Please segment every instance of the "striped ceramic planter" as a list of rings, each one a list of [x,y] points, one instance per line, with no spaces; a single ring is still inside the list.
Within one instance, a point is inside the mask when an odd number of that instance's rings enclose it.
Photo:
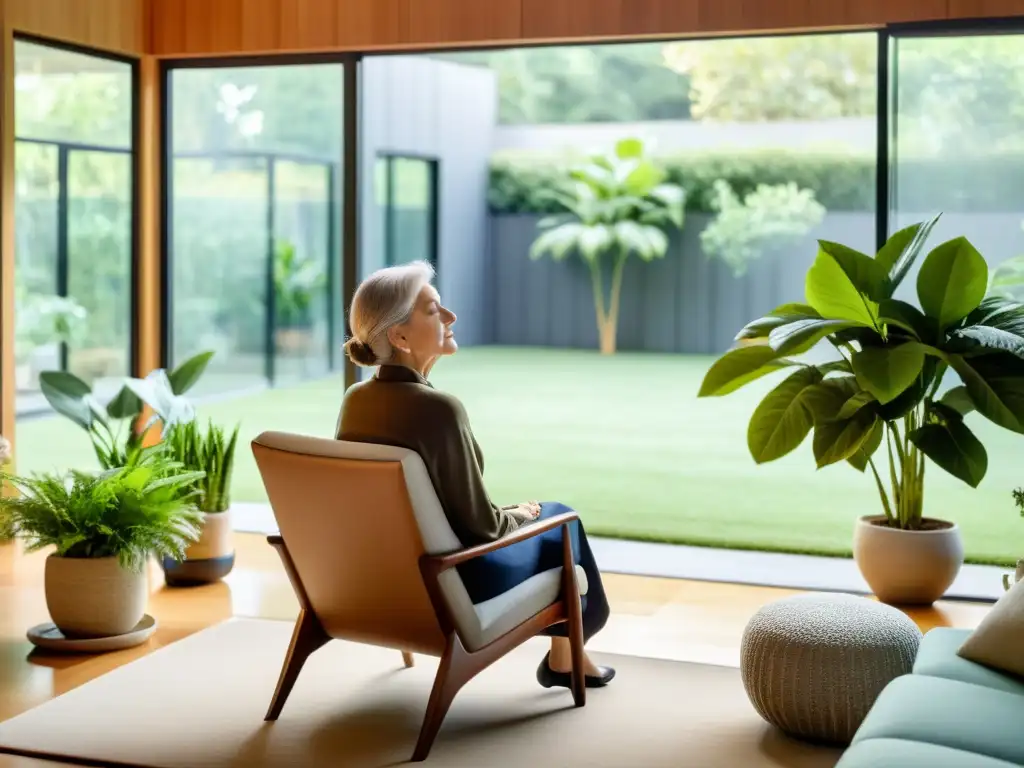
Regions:
[[[172,558],[164,558],[162,564],[165,575],[165,581],[168,586],[194,586],[218,581],[230,573],[233,568],[235,560],[234,541],[232,525],[232,512],[230,508],[224,512],[216,513],[204,513],[204,522],[200,539],[186,550],[185,559],[179,563]]]

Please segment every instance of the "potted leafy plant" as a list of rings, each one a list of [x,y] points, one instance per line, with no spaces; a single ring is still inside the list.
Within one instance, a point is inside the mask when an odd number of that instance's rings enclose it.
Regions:
[[[305,354],[310,344],[312,321],[312,306],[317,292],[326,286],[326,278],[323,267],[313,258],[300,254],[290,241],[280,241],[274,252],[274,270],[276,338],[275,342],[279,353]]]
[[[141,448],[144,431],[157,422],[169,425],[194,418],[194,407],[183,395],[197,383],[214,353],[204,352],[190,358],[170,372],[159,368],[146,377],[129,379],[115,397],[105,404],[100,403],[89,384],[68,371],[46,371],[40,375],[41,391],[55,411],[69,419],[88,433],[101,468],[109,469],[125,465],[130,454]],[[143,414],[143,405],[148,405],[153,412],[147,423],[137,430],[137,420]]]
[[[946,592],[963,562],[963,545],[956,523],[924,516],[926,459],[972,487],[977,487],[987,471],[987,452],[963,418],[973,410],[1005,429],[1024,434],[1024,306],[1004,297],[986,296],[988,269],[986,261],[964,236],[952,239],[933,248],[921,264],[916,283],[920,308],[894,295],[917,260],[938,217],[895,233],[873,258],[834,242],[820,241],[818,254],[806,277],[805,303],[787,304],[748,324],[737,335],[738,344],[714,363],[706,375],[698,396],[723,396],[773,371],[793,371],[765,397],[751,416],[747,446],[758,464],[775,460],[794,451],[813,430],[813,454],[819,468],[845,461],[864,473],[869,467],[879,493],[882,514],[868,514],[857,520],[853,544],[854,557],[866,581],[881,600],[892,603],[929,604]],[[836,360],[817,364],[799,358],[823,341],[835,348]],[[954,371],[963,383],[940,393],[946,372]]]
[[[230,432],[210,422],[204,431],[194,420],[175,424],[166,431],[163,440],[169,454],[187,470],[196,470],[203,474],[195,482],[196,504],[202,515],[201,534],[198,540],[189,546],[183,559],[165,556],[162,563],[167,586],[182,586],[202,584],[219,580],[232,571],[235,559],[230,509],[230,489],[239,427]]]
[[[54,547],[45,564],[44,585],[47,605],[52,621],[67,638],[108,637],[131,632],[144,617],[148,594],[146,564],[150,556],[182,558],[187,545],[198,538],[201,517],[188,490],[202,473],[184,471],[160,446],[138,450],[126,465],[98,473],[43,474],[28,476],[1,475],[20,493],[0,498],[0,537],[23,539],[28,552]]]
[[[530,259],[538,259],[549,252],[554,260],[561,260],[574,251],[583,259],[591,274],[601,354],[613,354],[616,350],[617,329],[624,267],[629,255],[634,254],[646,262],[665,256],[670,243],[664,229],[670,226],[683,229],[685,192],[680,186],[667,182],[667,174],[646,155],[643,142],[635,137],[618,141],[612,154],[590,158],[588,162],[569,171],[566,188],[549,191],[567,212],[540,220],[538,227],[543,230],[530,248]],[[606,297],[605,280],[610,266],[610,286]]]

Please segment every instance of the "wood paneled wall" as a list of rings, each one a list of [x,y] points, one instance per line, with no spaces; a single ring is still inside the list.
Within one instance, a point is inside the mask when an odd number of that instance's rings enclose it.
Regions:
[[[877,27],[888,23],[1024,14],[1023,0],[152,0],[152,55],[177,57],[272,53],[456,47],[473,44],[614,39],[637,37],[703,36],[755,32]]]
[[[8,25],[12,31],[127,55],[142,55],[149,47],[149,18],[150,0],[2,0],[3,11]]]

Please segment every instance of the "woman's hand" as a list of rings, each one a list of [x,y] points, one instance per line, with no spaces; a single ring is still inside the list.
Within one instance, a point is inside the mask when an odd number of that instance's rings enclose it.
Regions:
[[[534,501],[523,503],[505,509],[519,522],[529,522],[536,519],[539,515],[541,510],[541,503]]]

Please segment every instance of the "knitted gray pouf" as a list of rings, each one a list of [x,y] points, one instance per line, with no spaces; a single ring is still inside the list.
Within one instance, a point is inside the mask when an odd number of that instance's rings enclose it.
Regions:
[[[792,736],[815,741],[847,745],[883,688],[893,679],[911,671],[922,635],[915,623],[902,611],[866,598],[840,594],[804,594],[779,600],[760,609],[749,622],[743,636],[741,650],[741,675],[749,699],[763,718]]]

